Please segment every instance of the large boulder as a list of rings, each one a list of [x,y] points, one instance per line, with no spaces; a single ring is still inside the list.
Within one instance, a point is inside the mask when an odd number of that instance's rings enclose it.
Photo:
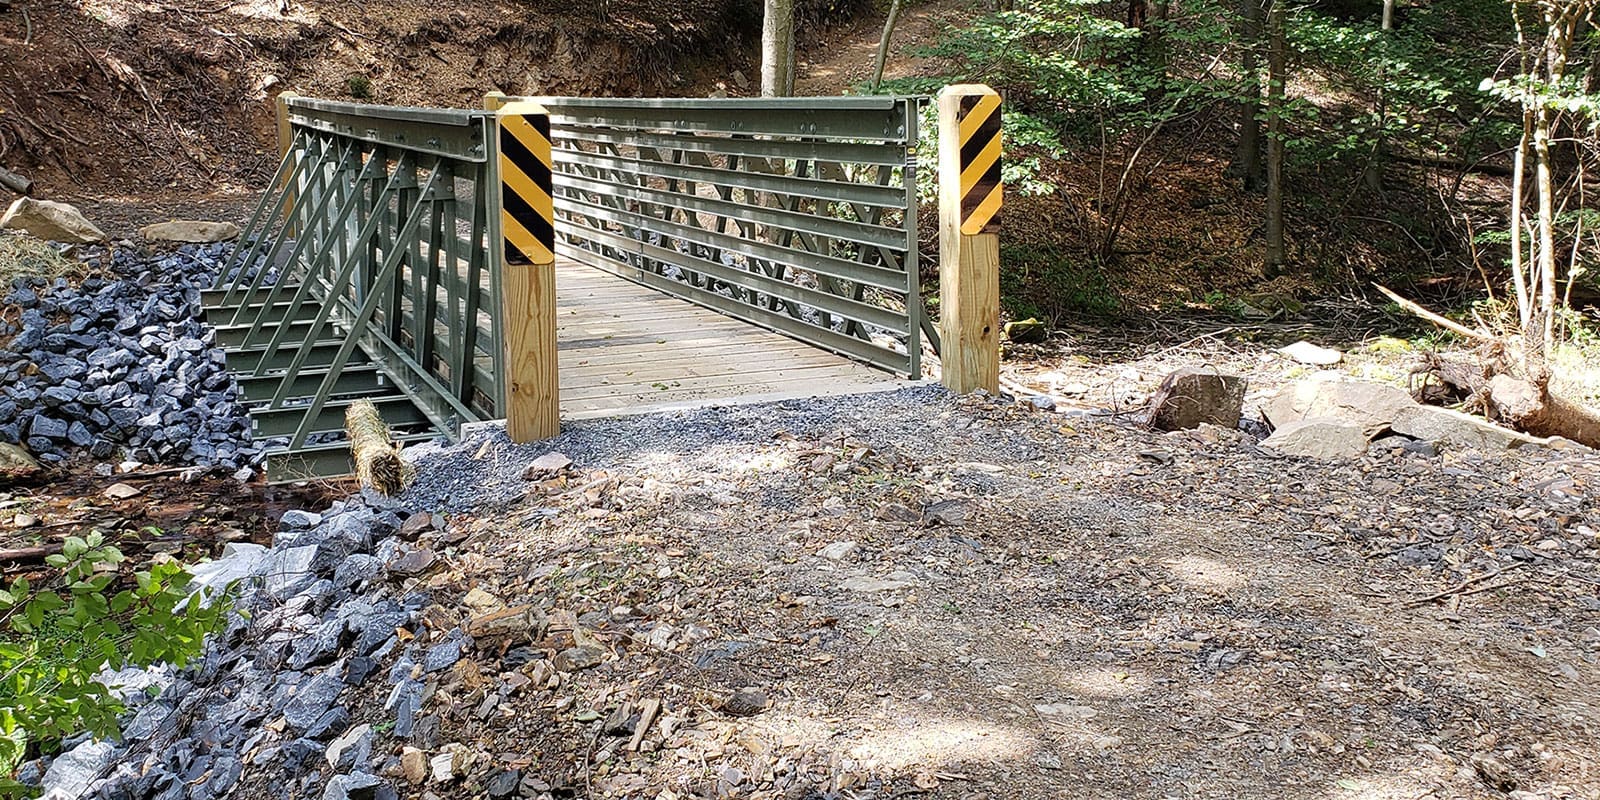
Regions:
[[[1197,428],[1205,423],[1231,429],[1238,426],[1247,385],[1244,378],[1199,368],[1184,368],[1169,374],[1158,388],[1151,402],[1151,410],[1148,423],[1152,428],[1169,431]]]
[[[22,197],[15,201],[0,219],[0,229],[17,229],[44,240],[68,243],[88,244],[105,241],[108,237],[101,230],[84,218],[77,208],[69,204]]]
[[[197,221],[193,220],[173,220],[146,226],[140,229],[140,235],[149,240],[189,243],[211,243],[227,241],[237,238],[240,234],[238,226],[230,222]]]
[[[1281,426],[1269,437],[1261,442],[1261,446],[1284,454],[1326,460],[1341,460],[1357,458],[1366,452],[1369,439],[1365,431],[1359,424],[1333,417],[1316,417],[1308,419],[1292,421]]]
[[[1395,433],[1456,449],[1471,449],[1486,452],[1504,451],[1529,445],[1544,444],[1546,440],[1508,429],[1471,415],[1449,409],[1431,406],[1416,405],[1398,415],[1390,427]]]
[[[1409,394],[1396,387],[1370,382],[1340,380],[1329,375],[1301,381],[1279,391],[1263,410],[1267,420],[1277,429],[1290,423],[1315,418],[1330,417],[1361,426],[1369,440],[1390,427],[1400,415],[1418,407]]]
[[[37,474],[42,468],[38,461],[22,447],[11,443],[0,442],[0,486],[12,481],[23,480],[29,478]]]

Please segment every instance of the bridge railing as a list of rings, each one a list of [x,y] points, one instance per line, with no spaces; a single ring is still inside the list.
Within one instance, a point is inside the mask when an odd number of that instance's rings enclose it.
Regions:
[[[455,435],[463,423],[502,417],[506,387],[499,299],[502,274],[501,235],[490,194],[500,191],[493,168],[495,114],[485,111],[384,107],[287,96],[281,99],[281,136],[287,151],[274,182],[247,224],[239,246],[206,299],[210,316],[250,405],[258,438],[287,437],[287,450],[314,462],[320,441],[337,437],[347,397],[393,396],[385,416],[403,432],[409,426]],[[342,448],[330,445],[328,458],[336,459]]]
[[[916,148],[918,140],[918,100],[906,97],[775,98],[771,99],[636,99],[526,98],[547,108],[553,131],[558,254],[904,376],[921,378],[922,340],[934,338],[921,306],[918,267]]]

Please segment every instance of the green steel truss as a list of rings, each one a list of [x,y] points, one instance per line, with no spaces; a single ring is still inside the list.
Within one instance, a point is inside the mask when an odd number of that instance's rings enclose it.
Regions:
[[[204,306],[251,413],[255,435],[270,442],[268,472],[273,481],[348,473],[351,468],[342,430],[344,409],[358,398],[372,399],[403,441],[458,435],[463,423],[503,417],[505,390],[498,302],[502,261],[493,113],[484,111],[384,107],[295,98],[287,100],[292,143]],[[555,190],[559,254],[894,373],[919,378],[922,340],[938,345],[921,306],[918,279],[916,158],[917,100],[873,97],[760,100],[636,100],[533,98],[551,110],[556,159]]]
[[[916,159],[918,104],[914,97],[858,97],[852,98],[712,99],[618,99],[528,98],[545,106],[551,114],[556,166],[555,184],[559,254],[900,375],[921,378],[921,337],[937,344],[919,301]]]
[[[343,434],[343,410],[357,398],[372,399],[402,439],[456,438],[463,423],[497,418],[503,395],[499,325],[492,299],[497,296],[500,257],[498,225],[488,218],[489,192],[494,189],[489,113],[354,105],[294,97],[289,102],[292,144],[218,281],[202,300],[251,413],[255,437],[270,441],[267,471],[273,481],[351,471]]]

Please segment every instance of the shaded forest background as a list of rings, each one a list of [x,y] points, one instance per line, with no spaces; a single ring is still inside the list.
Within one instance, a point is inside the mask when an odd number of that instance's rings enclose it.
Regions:
[[[1004,221],[1006,310],[1011,316],[1062,319],[1186,309],[1250,319],[1369,304],[1373,280],[1398,285],[1463,313],[1505,287],[1509,177],[1520,125],[1517,108],[1483,84],[1517,74],[1516,26],[1506,0],[1399,0],[1367,0],[1322,0],[1284,5],[1286,85],[1280,113],[1242,107],[1266,96],[1266,6],[1233,0],[912,0],[906,2],[883,91],[929,93],[948,81],[986,81],[1008,99],[1008,177],[1014,187]],[[603,3],[514,2],[455,4],[251,0],[239,3],[12,0],[0,18],[0,164],[31,174],[48,197],[247,193],[272,171],[271,97],[281,90],[383,103],[476,106],[484,92],[614,95],[756,94],[762,17],[760,0],[609,0]],[[800,93],[865,92],[870,65],[851,41],[875,44],[889,0],[803,0],[798,6]],[[1592,135],[1576,121],[1556,141],[1564,283],[1580,312],[1599,296],[1591,268],[1596,213],[1583,181],[1591,165]],[[1271,266],[1261,152],[1273,137],[1250,130],[1255,123],[1283,122],[1285,235],[1281,266]],[[1593,89],[1592,30],[1583,29],[1567,68],[1581,90]]]

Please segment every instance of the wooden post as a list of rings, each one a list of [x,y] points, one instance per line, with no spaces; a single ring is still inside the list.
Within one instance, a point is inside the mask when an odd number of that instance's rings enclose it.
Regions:
[[[982,390],[998,393],[999,333],[999,210],[1004,192],[1000,179],[1001,130],[1000,98],[992,88],[982,85],[951,85],[939,92],[940,304],[941,383],[958,394]]]
[[[295,91],[284,91],[279,93],[276,99],[276,129],[280,158],[287,157],[293,147],[293,132],[289,114],[289,100],[299,96]],[[286,193],[283,203],[283,209],[293,208],[297,188],[289,185],[292,175],[285,175],[283,188]],[[284,233],[287,237],[296,235],[293,225],[293,220],[285,218],[284,223]]]
[[[490,111],[497,111],[507,104],[509,100],[508,96],[504,93],[499,91],[492,91],[484,94],[483,105],[484,109]]]
[[[497,158],[493,163],[499,187],[491,219],[498,219],[502,250],[501,305],[506,390],[505,409],[508,436],[517,443],[553,437],[560,432],[558,359],[557,355],[552,153],[548,112],[536,103],[509,101],[505,96],[494,92],[485,97],[485,108],[495,112]]]

